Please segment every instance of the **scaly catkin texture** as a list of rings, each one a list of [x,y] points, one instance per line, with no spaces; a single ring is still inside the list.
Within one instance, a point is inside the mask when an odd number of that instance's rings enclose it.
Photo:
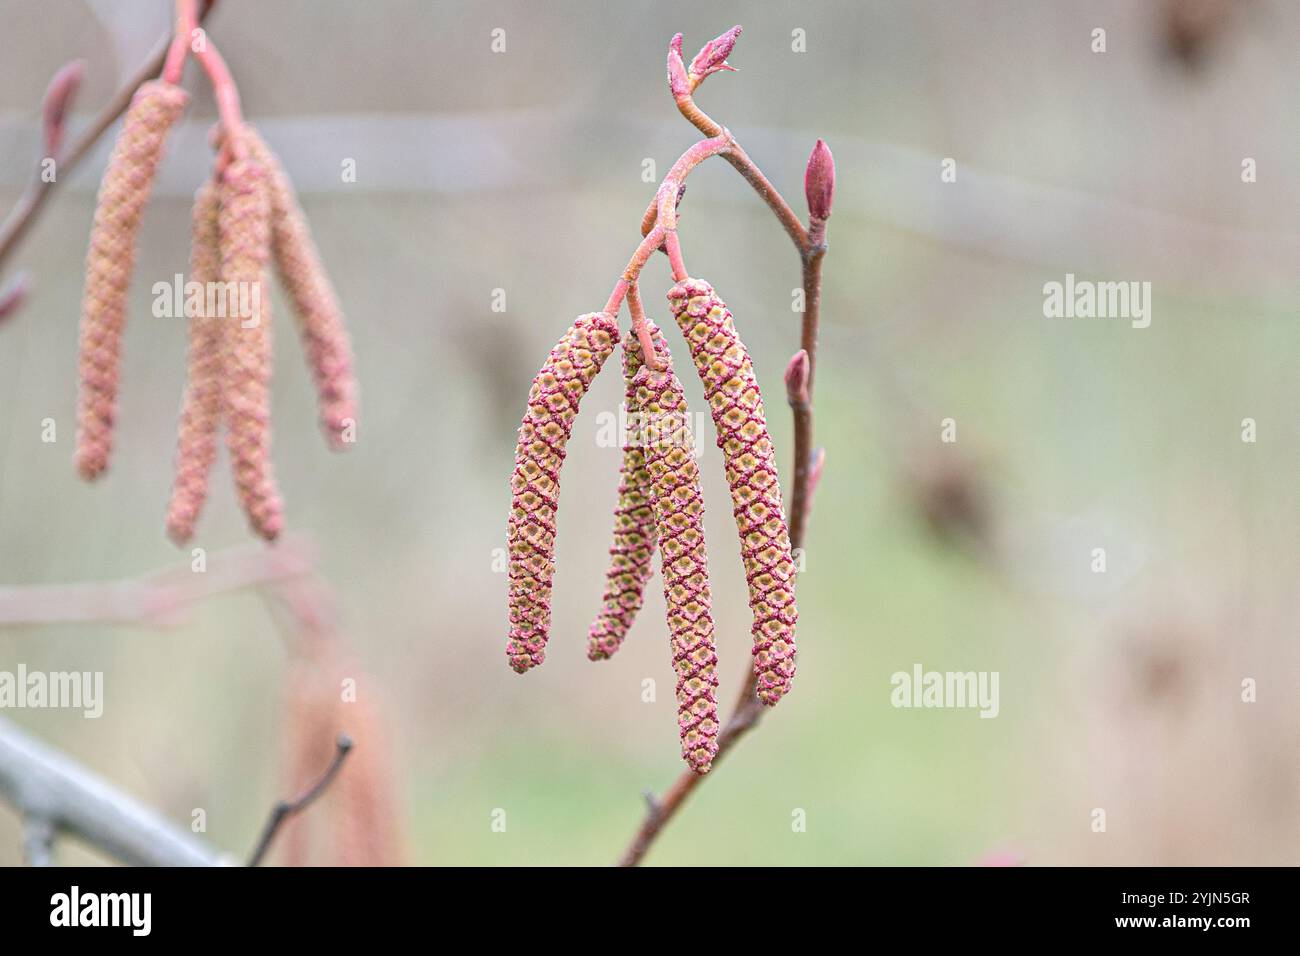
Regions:
[[[270,206],[265,171],[250,158],[232,163],[223,174],[219,216],[222,271],[228,305],[236,303],[220,321],[224,327],[224,412],[227,424],[227,443],[238,494],[252,529],[267,540],[274,540],[283,528],[282,508],[271,465],[270,391],[272,338],[269,282],[265,280],[270,251]]]
[[[647,324],[663,368],[657,371],[644,366],[638,339],[632,332],[623,343],[634,371],[635,402],[642,415],[641,437],[647,471],[651,479],[650,494],[657,528],[673,665],[677,675],[676,692],[682,756],[695,773],[707,773],[717,752],[718,721],[716,695],[718,681],[703,521],[703,500],[685,396],[673,369],[665,341],[655,325]]]
[[[202,298],[187,317],[188,335],[187,383],[182,401],[173,488],[167,516],[167,533],[179,546],[191,538],[206,497],[210,470],[215,459],[217,434],[222,412],[222,359],[223,317],[206,314],[208,284],[220,281],[221,269],[219,234],[219,192],[217,184],[210,180],[197,193],[192,215],[192,239],[189,280],[200,285]]]
[[[650,499],[650,478],[638,433],[643,415],[635,404],[637,391],[633,378],[642,365],[638,352],[632,353],[625,339],[623,350],[623,368],[626,387],[626,404],[629,426],[623,449],[617,502],[614,513],[613,543],[610,549],[611,562],[606,574],[607,581],[603,597],[603,606],[589,630],[588,658],[594,661],[609,658],[618,650],[643,603],[645,585],[652,574],[656,535],[653,509]]]
[[[121,338],[126,318],[126,300],[134,263],[136,234],[164,148],[167,132],[179,117],[188,99],[185,90],[159,80],[144,83],[133,97],[101,183],[88,251],[80,333],[78,427],[75,454],[76,467],[83,478],[93,480],[106,470],[111,455],[116,412]]]
[[[549,630],[554,560],[555,516],[558,505],[559,480],[567,443],[582,397],[613,350],[618,337],[617,323],[606,313],[591,313],[580,316],[556,345],[533,382],[521,426],[511,482],[512,504],[508,526],[510,626],[507,653],[511,667],[520,674],[544,661]]]
[[[783,510],[772,442],[766,424],[763,403],[750,358],[737,334],[730,311],[706,281],[690,278],[678,282],[669,293],[670,305],[689,346],[711,408],[719,448],[723,453],[741,543],[753,620],[753,652],[758,697],[765,705],[774,705],[788,692],[795,670],[795,569]]]
[[[345,450],[355,434],[357,389],[353,368],[351,344],[337,297],[320,257],[290,181],[278,159],[256,132],[248,128],[247,140],[255,158],[268,172],[271,204],[273,252],[278,272],[293,305],[302,342],[317,390],[321,426],[330,445],[337,450]]]

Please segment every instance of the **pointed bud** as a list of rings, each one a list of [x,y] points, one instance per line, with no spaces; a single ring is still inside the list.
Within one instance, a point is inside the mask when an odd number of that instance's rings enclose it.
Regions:
[[[0,322],[7,320],[23,306],[30,290],[30,281],[27,273],[23,272],[16,275],[0,292]]]
[[[671,42],[667,60],[667,72],[670,89],[674,97],[678,98],[689,95],[690,88],[681,52],[682,46],[682,34],[678,33],[673,38]]]
[[[696,85],[709,75],[722,70],[735,71],[726,61],[742,31],[741,26],[737,25],[704,45],[691,62],[689,72],[692,82]]]
[[[809,400],[807,388],[810,366],[809,356],[806,350],[800,349],[790,360],[784,375],[788,400],[792,406],[806,405]]]
[[[43,103],[44,157],[56,157],[62,142],[66,115],[80,87],[84,73],[84,62],[79,60],[74,60],[65,65],[55,74],[47,88]]]
[[[809,210],[812,218],[824,220],[830,217],[834,193],[835,179],[834,161],[831,152],[825,143],[819,139],[813,149],[807,164],[805,178],[805,190]]]

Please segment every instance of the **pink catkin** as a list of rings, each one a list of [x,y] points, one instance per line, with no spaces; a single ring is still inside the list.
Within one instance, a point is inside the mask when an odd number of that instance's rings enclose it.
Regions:
[[[656,371],[644,366],[639,341],[633,332],[623,341],[635,389],[635,404],[640,413],[642,442],[659,545],[673,665],[677,675],[676,694],[682,755],[694,773],[707,773],[718,750],[717,665],[704,532],[704,505],[685,397],[663,337],[653,323],[646,323],[662,368]]]
[[[288,865],[399,866],[405,862],[403,831],[390,723],[376,702],[378,690],[373,679],[363,673],[334,637],[312,633],[291,660],[286,678],[286,793],[296,796],[315,783],[334,758],[338,736],[346,733],[354,744],[340,771],[311,812],[297,816],[286,825],[280,858]],[[345,698],[344,689],[350,685],[356,690]]]
[[[270,288],[265,276],[270,253],[270,204],[265,171],[250,158],[232,163],[223,173],[219,221],[222,277],[228,291],[227,301],[239,304],[220,320],[225,328],[223,409],[227,424],[227,442],[237,491],[252,529],[267,540],[274,540],[283,528],[282,504],[275,483],[271,460],[270,389],[272,359]]]
[[[248,128],[247,140],[255,158],[268,172],[271,204],[273,252],[278,272],[293,305],[302,342],[317,390],[321,426],[331,446],[337,450],[345,450],[354,439],[357,417],[356,402],[357,388],[354,374],[351,345],[339,303],[289,179],[278,159],[256,132]]]
[[[795,569],[783,511],[773,446],[767,429],[762,398],[748,353],[738,336],[731,313],[707,282],[687,277],[669,291],[670,306],[687,341],[710,404],[717,435],[717,443],[723,454],[740,538],[752,613],[753,654],[758,697],[765,705],[775,705],[788,691],[795,672]]]
[[[116,414],[121,338],[126,318],[126,299],[134,264],[135,241],[144,208],[148,202],[168,130],[181,115],[188,98],[183,89],[161,81],[143,83],[132,100],[101,183],[88,252],[80,334],[79,359],[80,388],[75,459],[80,475],[90,481],[106,471],[111,455]]]
[[[652,574],[656,538],[654,513],[650,498],[650,476],[646,466],[644,453],[636,434],[642,414],[635,404],[637,392],[633,379],[641,364],[639,349],[634,358],[625,341],[623,351],[623,368],[626,387],[626,404],[630,428],[623,449],[617,502],[614,513],[613,543],[610,549],[611,559],[601,609],[589,630],[588,657],[593,661],[610,658],[620,647],[644,601],[644,586]]]
[[[511,484],[512,504],[508,527],[510,628],[506,651],[511,667],[520,674],[544,661],[549,632],[554,559],[555,518],[558,505],[559,479],[567,442],[583,396],[613,350],[618,337],[617,323],[606,313],[591,313],[580,316],[556,345],[533,382],[521,426]]]
[[[223,318],[205,314],[207,283],[219,281],[221,276],[219,233],[219,190],[215,181],[209,181],[197,192],[192,217],[192,239],[189,280],[201,284],[205,294],[188,317],[188,353],[187,382],[180,416],[175,478],[167,518],[168,535],[179,545],[191,538],[206,497],[210,471],[216,455],[216,439],[222,411],[222,348]]]

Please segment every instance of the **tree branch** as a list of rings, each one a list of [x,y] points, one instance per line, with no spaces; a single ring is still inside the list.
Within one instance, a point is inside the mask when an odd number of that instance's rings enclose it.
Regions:
[[[127,794],[27,734],[5,718],[0,718],[0,796],[10,802],[32,824],[45,827],[44,832],[29,829],[25,841],[28,860],[36,863],[56,830],[76,835],[116,859],[131,865],[162,866],[216,866],[226,862],[217,852]]]
[[[197,572],[191,567],[168,569],[128,581],[6,587],[0,589],[0,627],[77,623],[141,624],[146,626],[169,627],[181,623],[186,607],[215,595],[243,589],[273,585],[312,573],[314,559],[308,540],[299,536],[287,538],[271,549],[259,544],[217,552],[204,558],[206,570]]]
[[[789,514],[791,548],[797,552],[803,548],[812,498],[820,474],[813,446],[812,382],[816,363],[821,297],[821,265],[827,248],[825,240],[825,217],[812,216],[806,229],[783,197],[747,155],[736,139],[695,105],[691,94],[702,78],[691,74],[688,83],[675,85],[672,91],[680,112],[707,137],[726,135],[731,147],[720,152],[765,201],[792,240],[800,257],[805,308],[801,325],[801,348],[807,354],[805,376],[799,396],[790,395],[794,421],[794,476]],[[666,826],[701,782],[716,776],[683,771],[661,798],[646,794],[648,811],[618,865],[628,867],[638,865]],[[713,761],[714,769],[740,739],[757,725],[765,709],[756,694],[757,678],[752,667],[748,671],[734,709],[718,735],[718,751]],[[654,216],[649,209],[643,219],[643,236],[659,228],[663,205],[657,204]],[[672,77],[672,52],[670,48],[670,84]],[[829,173],[833,183],[833,166]]]
[[[31,865],[50,865],[54,839],[63,832],[74,834],[119,861],[133,865],[215,865],[232,862],[66,756],[28,736],[12,723],[0,718],[0,797],[13,805],[24,818],[24,856]],[[129,623],[166,627],[178,623],[183,608],[212,595],[248,588],[296,594],[293,588],[310,577],[314,564],[310,547],[302,537],[290,537],[271,549],[258,545],[213,554],[210,567],[199,573],[191,567],[170,569],[125,582],[0,588],[0,626],[64,623]],[[278,803],[252,861],[257,865],[284,818],[305,809],[332,782],[352,744],[348,738],[340,737],[336,759],[318,783],[292,803]],[[292,626],[310,629],[320,624],[312,617],[326,612],[302,598]]]

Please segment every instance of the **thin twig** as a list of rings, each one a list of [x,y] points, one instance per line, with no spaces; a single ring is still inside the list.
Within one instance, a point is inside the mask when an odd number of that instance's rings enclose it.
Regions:
[[[154,49],[144,62],[99,112],[89,126],[69,147],[57,163],[57,178],[47,182],[41,177],[39,166],[34,177],[0,228],[0,270],[36,220],[43,207],[59,184],[77,167],[104,134],[126,110],[140,85],[158,75],[162,69],[172,38],[170,31]],[[215,0],[206,0],[199,7],[198,22],[202,22],[215,4]]]
[[[346,758],[353,748],[353,742],[347,734],[340,734],[336,742],[336,750],[332,761],[318,781],[292,801],[280,801],[273,807],[259,842],[248,863],[250,867],[258,866],[269,850],[277,834],[290,817],[302,811],[324,793],[340,771]]]
[[[688,91],[675,91],[675,100],[681,113],[709,138],[725,134],[731,145],[720,153],[763,198],[794,243],[801,261],[805,308],[801,326],[801,346],[808,354],[807,398],[791,405],[794,417],[794,474],[789,515],[791,549],[800,550],[804,544],[813,487],[813,419],[811,393],[816,360],[821,298],[821,263],[826,251],[825,220],[812,219],[811,228],[805,228],[784,198],[757,167],[733,136],[699,109]],[[661,798],[647,792],[648,812],[620,860],[619,866],[637,866],[667,825],[701,781],[715,777],[717,772],[703,775],[684,770]],[[760,721],[764,709],[756,694],[757,676],[750,667],[733,710],[717,737],[718,751],[713,761],[714,769],[736,743]],[[643,235],[649,236],[661,228],[662,202],[643,216]]]
[[[56,834],[56,829],[49,818],[39,813],[28,813],[23,819],[23,857],[27,865],[33,867],[47,867],[53,865],[53,847]]]

